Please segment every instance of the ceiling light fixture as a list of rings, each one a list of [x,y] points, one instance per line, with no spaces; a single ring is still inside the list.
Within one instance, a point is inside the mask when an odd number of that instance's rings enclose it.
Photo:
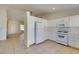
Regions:
[[[52,8],[54,10],[57,8]]]

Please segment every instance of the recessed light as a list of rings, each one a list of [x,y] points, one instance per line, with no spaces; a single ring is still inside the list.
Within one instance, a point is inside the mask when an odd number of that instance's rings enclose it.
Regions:
[[[57,8],[52,8],[54,10]]]

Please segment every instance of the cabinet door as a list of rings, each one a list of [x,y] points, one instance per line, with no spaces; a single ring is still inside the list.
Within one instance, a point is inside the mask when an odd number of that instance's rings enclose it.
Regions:
[[[75,42],[75,46],[73,47],[78,48],[79,48],[79,39],[76,39]]]
[[[70,34],[69,39],[69,45],[76,48],[79,48],[79,15],[74,15],[76,16],[70,16],[70,33],[69,36]]]
[[[71,27],[70,33],[69,36],[69,45],[73,47],[79,48],[79,27]]]
[[[73,36],[75,35],[70,34],[69,36],[68,45],[74,47],[75,45],[74,39]]]
[[[74,48],[79,48],[79,35],[75,35],[77,34],[73,35],[70,36],[72,36],[69,40],[69,46],[76,47]]]
[[[70,27],[70,17],[66,17],[58,19],[59,21],[56,22],[56,23],[57,28],[59,24],[64,24],[66,28],[67,27]],[[57,24],[58,24],[58,25],[57,26]]]
[[[66,27],[70,27],[70,17],[66,17],[62,20],[64,20],[63,23],[64,23]]]
[[[71,27],[75,27],[79,26],[79,15],[75,15],[77,16],[70,16],[70,25]]]

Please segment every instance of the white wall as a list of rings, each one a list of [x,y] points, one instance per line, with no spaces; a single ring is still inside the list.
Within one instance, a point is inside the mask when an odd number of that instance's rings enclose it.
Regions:
[[[52,40],[56,40],[55,39],[56,28],[56,24],[61,20],[57,19],[52,20],[48,21],[48,38]]]
[[[25,27],[24,30],[25,40],[24,38],[25,44],[25,46],[26,44],[28,48],[30,45],[35,43],[35,21],[41,22],[39,21],[44,22],[45,25],[46,23],[45,28],[47,25],[47,20],[42,19],[37,17],[31,16],[29,12],[27,12],[25,17],[24,26]],[[45,40],[46,38],[48,36],[45,36]],[[46,32],[46,27],[45,30]],[[45,32],[45,34],[46,34],[46,33]]]
[[[5,8],[1,8],[0,11],[0,40],[6,40],[7,34],[7,10]]]
[[[27,23],[27,38],[28,42],[27,40],[28,44],[26,45],[30,45],[34,43],[35,42],[34,39],[34,26],[35,18],[30,16],[28,16]],[[25,24],[24,26],[26,26]]]

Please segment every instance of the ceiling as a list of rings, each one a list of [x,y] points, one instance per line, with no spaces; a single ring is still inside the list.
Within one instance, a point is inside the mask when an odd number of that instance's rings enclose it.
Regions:
[[[27,10],[32,11],[33,16],[34,15],[37,15],[47,13],[57,12],[55,13],[60,12],[68,11],[75,10],[79,10],[79,4],[9,4],[5,5],[5,6],[17,8],[24,9],[27,11]],[[56,10],[52,10],[52,8],[56,8]]]

